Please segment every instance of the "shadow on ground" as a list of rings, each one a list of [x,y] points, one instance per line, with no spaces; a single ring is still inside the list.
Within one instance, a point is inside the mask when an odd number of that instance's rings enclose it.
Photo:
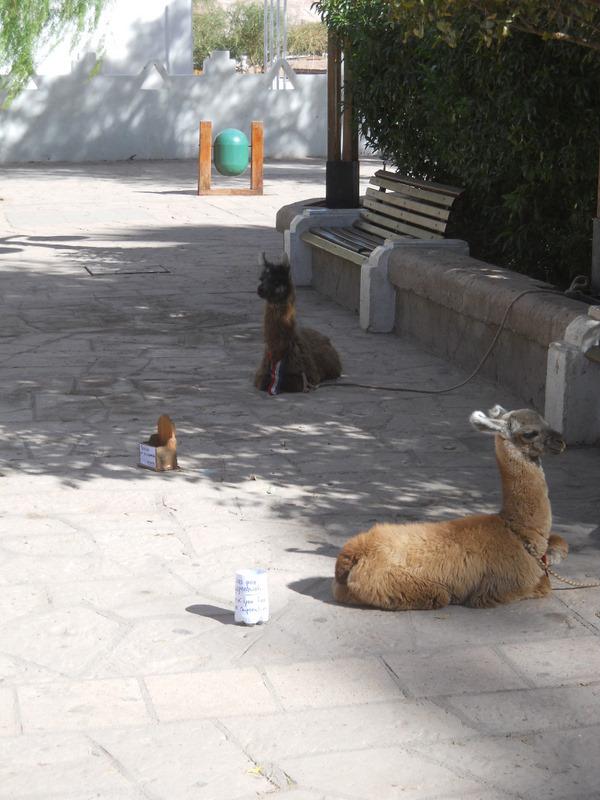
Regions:
[[[231,504],[231,486],[239,489],[235,499],[243,515],[270,513],[286,518],[327,520],[329,530],[348,533],[347,518],[355,518],[357,529],[378,520],[412,520],[496,509],[499,495],[492,441],[470,430],[466,419],[474,408],[510,401],[491,384],[480,380],[448,396],[405,396],[384,392],[322,388],[310,394],[268,397],[252,388],[252,374],[260,356],[262,303],[256,295],[256,255],[272,232],[261,226],[241,225],[217,225],[122,228],[117,235],[9,236],[0,243],[19,252],[6,254],[0,263],[6,290],[3,300],[4,335],[0,355],[4,393],[0,409],[4,435],[0,448],[7,473],[53,476],[74,490],[101,479],[118,486],[128,482],[163,482],[166,493],[176,493],[179,483],[210,486],[215,507]],[[332,337],[342,354],[346,374],[353,379],[434,388],[444,387],[461,375],[451,366],[392,336],[362,334],[355,318],[309,290],[300,290],[300,315]],[[576,449],[547,466],[557,517],[585,524],[597,520],[598,500],[588,483],[577,480],[578,470],[598,469],[596,452]],[[137,444],[150,435],[159,413],[170,413],[178,428],[181,473],[159,476],[136,468]]]

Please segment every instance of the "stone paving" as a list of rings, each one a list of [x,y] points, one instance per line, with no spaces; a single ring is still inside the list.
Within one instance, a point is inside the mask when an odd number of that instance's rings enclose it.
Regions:
[[[336,606],[328,593],[336,554],[345,539],[377,520],[431,519],[497,508],[500,490],[490,440],[468,428],[471,410],[520,402],[480,379],[447,396],[420,396],[330,388],[300,396],[268,397],[252,389],[251,376],[261,350],[262,303],[255,294],[258,250],[279,250],[273,215],[283,203],[321,193],[322,162],[268,164],[264,198],[196,198],[192,162],[12,166],[0,171],[1,386],[0,605],[0,799],[5,800],[241,800],[284,795],[291,800],[482,800],[600,798],[600,590],[557,591],[547,598],[485,611],[456,607],[430,612],[390,613]],[[331,335],[343,356],[346,375],[351,378],[440,388],[464,377],[460,371],[395,336],[363,334],[355,317],[309,290],[298,292],[301,318]],[[573,449],[546,464],[558,531],[573,547],[562,572],[572,577],[600,576],[599,450]],[[273,617],[265,626],[247,627],[232,624],[234,571],[243,565],[268,568]],[[159,475],[136,468],[136,449],[165,411],[177,423],[181,472]]]

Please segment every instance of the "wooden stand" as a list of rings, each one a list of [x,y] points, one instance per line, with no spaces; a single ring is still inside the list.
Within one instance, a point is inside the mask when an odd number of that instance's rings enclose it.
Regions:
[[[256,121],[251,122],[250,167],[250,188],[211,188],[212,150],[212,123],[208,121],[201,121],[199,131],[198,184],[198,195],[263,195],[263,189],[264,131],[262,122]]]

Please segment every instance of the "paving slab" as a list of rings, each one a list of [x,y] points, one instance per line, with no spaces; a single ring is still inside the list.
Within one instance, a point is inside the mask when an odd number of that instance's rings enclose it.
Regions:
[[[501,649],[510,662],[538,686],[556,686],[573,683],[580,683],[598,680],[600,673],[600,639],[593,635],[581,639],[575,643],[561,639],[553,639],[522,644],[505,645]]]
[[[38,686],[23,686],[18,691],[19,706],[23,730],[27,733],[32,732],[86,730],[115,726],[142,725],[150,720],[139,685],[135,679],[112,680],[48,683]]]
[[[450,697],[439,703],[479,730],[498,735],[533,732],[556,728],[562,729],[591,727],[600,725],[600,685],[595,685],[545,689],[531,689],[520,691],[499,691]]]
[[[481,788],[475,779],[462,776],[450,768],[433,763],[417,754],[409,754],[397,747],[377,748],[371,747],[366,750],[341,753],[330,753],[282,760],[283,768],[296,781],[350,798],[379,797],[418,800],[435,797],[440,786],[446,786],[461,795]]]
[[[533,735],[523,734],[514,736],[484,737],[470,742],[467,747],[462,742],[438,743],[435,756],[439,763],[460,772],[464,771],[480,781],[491,789],[505,791],[517,797],[525,797],[534,800],[568,798],[577,799],[588,796],[598,789],[598,767],[593,754],[597,749],[598,727],[572,731],[548,732]]]
[[[279,708],[277,701],[270,691],[259,671],[253,668],[236,669],[156,675],[146,678],[145,682],[159,720],[164,721],[195,719],[236,715],[243,711],[250,714],[269,713]]]
[[[73,790],[81,792],[85,791],[110,800],[127,796],[132,787],[130,783],[107,753],[83,734],[64,734],[54,733],[33,736],[23,735],[13,738],[0,738],[0,797],[4,800],[10,800],[31,797],[68,797]]]
[[[339,706],[396,699],[400,694],[398,686],[383,663],[373,659],[341,659],[332,661],[306,662],[287,666],[277,665],[266,667],[266,676],[273,687],[284,709],[289,710],[310,707],[314,708]]]
[[[267,163],[264,197],[196,197],[193,162],[14,165],[1,168],[0,233],[0,382],[0,800],[253,800],[286,795],[291,800],[518,800],[585,800],[597,796],[600,665],[600,590],[557,590],[548,598],[485,610],[452,607],[430,612],[393,613],[335,605],[330,594],[335,555],[347,538],[379,521],[433,520],[498,509],[500,486],[491,442],[468,427],[470,411],[494,406],[521,407],[524,401],[478,378],[451,394],[434,396],[324,387],[310,394],[269,397],[252,388],[252,374],[261,356],[263,303],[256,295],[259,251],[281,251],[274,213],[285,203],[323,193],[323,161]],[[467,376],[404,338],[363,333],[355,316],[304,287],[298,291],[298,318],[330,335],[340,351],[347,379],[440,389]],[[545,463],[556,530],[571,543],[571,556],[559,569],[575,581],[600,575],[600,460],[596,448],[582,448]],[[233,617],[234,572],[250,565],[269,571],[271,619],[258,627],[236,626]],[[137,468],[137,445],[151,434],[160,413],[169,413],[177,425],[180,471],[161,475]],[[380,163],[367,158],[362,164],[363,185]]]
[[[165,798],[175,797],[184,800],[210,800],[215,797],[229,797],[233,800],[254,797],[263,792],[269,793],[277,788],[266,776],[260,766],[247,755],[215,724],[204,720],[191,723],[169,723],[138,731],[135,737],[122,730],[96,732],[93,738],[150,797]]]
[[[221,721],[222,725],[256,761],[279,763],[281,759],[326,753],[340,752],[388,746],[391,741],[397,744],[463,739],[477,735],[477,729],[460,720],[456,715],[427,700],[407,700],[398,696],[393,698],[332,708],[328,707],[282,712],[253,718],[241,717]]]
[[[405,653],[395,653],[384,656],[384,661],[397,677],[399,684],[408,695],[416,697],[443,695],[452,695],[482,691],[497,691],[508,689],[526,688],[527,684],[513,668],[491,647],[466,647],[433,651],[421,650]]]

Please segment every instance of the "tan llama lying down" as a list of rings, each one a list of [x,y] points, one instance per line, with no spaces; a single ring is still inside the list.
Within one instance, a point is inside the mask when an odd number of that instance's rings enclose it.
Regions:
[[[503,500],[499,514],[469,516],[449,521],[400,524],[379,524],[349,540],[342,549],[336,562],[333,592],[336,601],[393,610],[439,608],[449,604],[461,604],[472,607],[489,607],[522,599],[544,596],[552,590],[541,559],[555,564],[567,555],[569,545],[559,536],[551,533],[551,510],[546,482],[540,460],[542,454],[563,452],[566,442],[534,410],[509,411],[495,405],[486,415],[478,410],[471,415],[470,422],[479,431],[495,434],[496,457],[501,476]]]
[[[283,392],[302,392],[315,387],[324,380],[338,378],[341,374],[341,362],[337,352],[327,337],[312,329],[296,326],[295,291],[290,272],[289,262],[286,255],[278,262],[270,262],[262,252],[259,263],[263,267],[257,292],[259,296],[266,301],[264,321],[265,352],[255,376],[255,386],[273,395]]]

